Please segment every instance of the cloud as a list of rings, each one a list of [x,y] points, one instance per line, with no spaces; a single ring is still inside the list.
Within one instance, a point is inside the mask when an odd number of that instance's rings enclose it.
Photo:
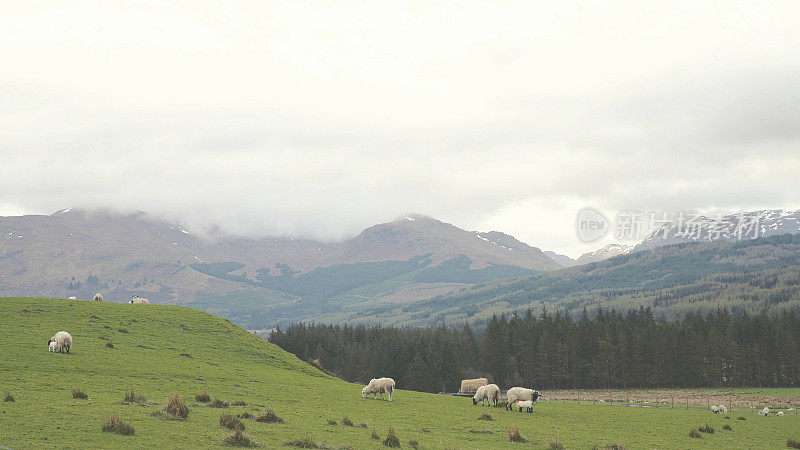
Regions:
[[[612,218],[618,210],[689,210],[800,207],[800,189],[793,181],[799,168],[800,115],[793,112],[800,99],[799,8],[795,2],[697,4],[476,2],[431,4],[363,2],[329,4],[288,2],[196,3],[190,7],[167,3],[83,3],[80,7],[54,2],[42,8],[18,4],[1,17],[0,56],[9,63],[0,75],[0,158],[0,212],[48,213],[67,206],[143,210],[183,223],[197,231],[216,225],[229,232],[251,236],[290,235],[329,240],[350,237],[362,228],[411,211],[432,215],[466,228],[504,230],[533,245],[577,255],[596,246],[582,244],[574,234],[574,217],[582,207],[596,207]]]

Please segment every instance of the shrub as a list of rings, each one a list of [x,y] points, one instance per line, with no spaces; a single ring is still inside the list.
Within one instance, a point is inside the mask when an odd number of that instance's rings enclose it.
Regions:
[[[519,428],[517,426],[511,427],[508,432],[508,440],[511,442],[521,442],[521,443],[526,441],[524,437],[520,434]]]
[[[130,404],[136,403],[141,404],[145,404],[147,400],[144,396],[138,394],[132,389],[126,392],[123,402]]]
[[[483,413],[478,419],[478,420],[493,421],[493,419],[491,415],[487,413]]]
[[[347,417],[345,417],[341,420],[341,424],[345,426],[348,426],[353,427],[354,425],[352,421]]]
[[[201,393],[196,394],[195,398],[197,402],[204,403],[210,402],[210,397],[208,393],[204,391],[200,392]]]
[[[247,405],[246,402],[245,402],[241,400],[238,400],[231,402],[231,406],[245,406]]]
[[[400,448],[401,446],[399,438],[396,435],[394,430],[392,426],[388,426],[387,437],[383,442],[383,445],[387,447],[394,448]]]
[[[135,431],[133,427],[127,423],[122,420],[118,415],[114,414],[108,418],[106,422],[102,427],[102,431],[107,432],[114,433],[127,436],[133,435]]]
[[[224,414],[220,416],[219,422],[221,427],[227,428],[231,430],[245,430],[245,426],[239,418],[231,415]]]
[[[335,426],[338,425],[337,421],[333,419],[328,419],[327,422],[327,424],[331,426]]]
[[[410,440],[409,442],[409,446],[415,449],[418,448],[419,445],[417,441],[415,440]]]
[[[80,390],[81,389],[73,389],[72,392],[72,397],[75,399],[88,399],[88,395]]]
[[[789,448],[793,448],[800,449],[800,441],[799,441],[792,439],[788,439],[787,442],[787,447]]]
[[[233,433],[225,437],[222,442],[222,445],[232,447],[260,447],[260,444],[254,441],[246,434],[240,429],[236,429]]]
[[[284,419],[276,415],[276,413],[270,408],[264,413],[257,413],[253,419],[254,421],[268,423],[285,423]]]
[[[689,433],[689,437],[694,438],[701,438],[701,436],[699,432],[698,432],[696,428],[692,428]]]
[[[105,347],[110,348],[114,348],[114,346],[111,342],[107,342],[105,346]]]
[[[172,417],[176,419],[183,420],[187,420],[189,413],[189,408],[181,401],[176,393],[169,396],[167,400],[162,409],[165,413]]]
[[[229,407],[229,403],[221,400],[219,399],[213,399],[215,400],[211,402],[206,406],[213,408],[227,408]]]
[[[740,416],[736,419],[739,420],[743,420],[741,421],[747,420],[744,416]]]
[[[380,436],[377,432],[377,429],[375,428],[373,428],[371,434],[371,438],[376,440],[380,440]]]
[[[715,431],[714,427],[710,426],[707,424],[706,424],[702,427],[698,428],[698,431],[709,434],[713,434]]]
[[[561,441],[555,440],[548,445],[548,449],[553,450],[560,450],[564,449],[564,447],[562,443],[559,442]]]
[[[312,440],[310,437],[306,437],[298,440],[290,441],[285,441],[282,445],[302,448],[325,448],[321,445]]]
[[[725,430],[732,430],[732,427],[730,425],[726,424],[721,427]]]
[[[14,397],[10,394],[10,390],[5,393],[4,402],[15,402],[15,401]]]

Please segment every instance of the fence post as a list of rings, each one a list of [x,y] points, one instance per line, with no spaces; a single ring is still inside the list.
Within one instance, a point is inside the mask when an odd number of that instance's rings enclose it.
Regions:
[[[671,408],[674,408],[674,396],[671,396]]]

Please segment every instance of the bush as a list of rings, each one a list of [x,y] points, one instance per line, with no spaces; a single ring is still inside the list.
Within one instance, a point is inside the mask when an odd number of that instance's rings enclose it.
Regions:
[[[345,426],[348,426],[353,427],[354,425],[352,421],[347,417],[345,417],[341,420],[341,424]]]
[[[309,437],[305,437],[305,438],[297,440],[291,441],[285,441],[282,445],[302,448],[326,448],[319,444],[314,441]]]
[[[206,406],[213,408],[227,408],[229,407],[229,403],[221,400],[219,399],[213,399],[215,400],[211,402]]]
[[[521,435],[518,426],[513,426],[515,427],[510,428],[508,432],[508,440],[511,442],[519,442],[521,443],[526,442],[525,438]]]
[[[394,448],[400,448],[401,446],[399,438],[396,435],[394,430],[392,426],[388,426],[387,437],[383,442],[383,445],[387,447]]]
[[[377,429],[375,428],[373,428],[371,434],[371,438],[376,440],[380,440],[380,436],[377,432]]]
[[[257,413],[253,419],[254,421],[268,423],[285,423],[284,419],[276,415],[276,413],[270,408],[264,413]]]
[[[169,396],[167,400],[162,409],[166,414],[176,419],[181,420],[187,420],[189,413],[189,408],[181,401],[176,393]]]
[[[415,449],[418,448],[419,445],[417,441],[415,440],[410,440],[409,442],[409,446]]]
[[[136,403],[141,404],[145,404],[147,400],[144,396],[138,394],[132,389],[126,392],[123,403],[131,404]]]
[[[10,394],[10,390],[5,393],[4,402],[15,402],[15,398]]]
[[[102,427],[102,432],[107,432],[114,433],[127,436],[133,435],[135,431],[133,427],[127,423],[122,420],[118,415],[114,414],[108,418],[106,422]]]
[[[559,442],[561,441],[555,440],[548,445],[548,449],[553,450],[560,450],[564,449],[564,447],[562,443]]]
[[[260,444],[252,440],[247,434],[243,433],[241,429],[237,429],[232,433],[225,437],[222,442],[222,445],[232,447],[260,447]]]
[[[787,447],[789,448],[793,448],[800,449],[800,441],[799,441],[792,439],[788,439],[787,442]]]
[[[698,432],[696,428],[692,428],[689,433],[689,437],[694,438],[701,438],[701,436],[699,432]]]
[[[710,426],[707,424],[706,424],[702,427],[698,428],[698,431],[709,434],[713,434],[715,431],[714,427]]]
[[[721,427],[725,430],[732,430],[732,427],[730,425],[726,424]]]
[[[337,421],[333,419],[328,419],[327,422],[327,424],[331,426],[335,426],[338,425]]]
[[[72,392],[72,397],[75,399],[88,399],[88,395],[85,393],[78,389],[73,389]]]
[[[491,415],[487,413],[483,413],[478,419],[478,420],[493,421],[493,419]]]
[[[210,402],[210,398],[209,394],[204,391],[201,392],[197,394],[196,394],[195,398],[197,402],[204,403]]]
[[[224,414],[220,416],[219,422],[221,427],[227,428],[231,430],[245,430],[245,426],[239,418],[231,415]]]

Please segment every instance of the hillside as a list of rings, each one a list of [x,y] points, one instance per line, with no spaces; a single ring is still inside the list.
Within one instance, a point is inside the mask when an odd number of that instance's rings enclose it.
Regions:
[[[316,321],[376,322],[384,324],[425,325],[488,320],[492,315],[530,308],[537,311],[544,307],[553,310],[577,312],[585,307],[591,311],[600,307],[621,310],[650,306],[656,314],[672,316],[690,311],[707,311],[722,307],[737,311],[758,312],[762,311],[775,312],[784,307],[800,305],[800,235],[785,235],[738,242],[686,243],[626,254],[603,261],[513,280],[494,282],[465,291],[403,306],[389,305],[351,314],[338,314],[320,318]]]
[[[37,295],[49,297],[88,299],[100,291],[108,301],[126,301],[135,294],[163,304],[187,303],[229,318],[249,328],[271,327],[279,320],[290,321],[315,315],[388,303],[408,303],[493,280],[527,275],[560,267],[541,251],[500,232],[474,233],[423,215],[406,215],[394,221],[369,227],[349,240],[333,243],[287,238],[247,239],[213,232],[208,236],[196,236],[177,225],[158,221],[142,213],[127,215],[66,209],[47,216],[0,217],[0,295]]]
[[[511,426],[518,425],[523,436],[541,445],[558,438],[567,447],[583,448],[620,442],[632,447],[687,447],[693,445],[685,430],[705,421],[721,428],[724,419],[701,410],[627,408],[540,402],[533,415],[507,412],[502,408],[490,409],[494,422],[476,420],[487,409],[473,406],[469,399],[398,390],[393,402],[361,399],[361,385],[347,383],[319,372],[288,353],[226,321],[194,309],[174,306],[140,306],[50,299],[2,298],[0,302],[0,327],[3,331],[3,362],[0,366],[0,390],[14,397],[14,402],[0,402],[0,446],[11,448],[217,448],[228,431],[219,426],[220,415],[273,410],[287,422],[283,424],[259,423],[245,419],[246,433],[266,447],[277,447],[287,440],[308,439],[334,447],[385,448],[370,436],[373,427],[383,439],[389,425],[393,426],[404,448],[410,440],[417,440],[420,448],[491,448],[508,445],[506,435]],[[734,431],[705,437],[707,444],[735,449],[745,442],[752,447],[777,447],[796,434],[798,416],[763,418],[750,414],[748,422],[734,423]],[[173,421],[154,416],[167,396],[176,392],[190,407],[188,421]],[[74,345],[70,355],[47,352],[47,339],[60,328],[72,332]],[[134,436],[121,436],[100,431],[109,414],[117,414],[136,429]],[[196,402],[193,395],[206,390],[211,397],[230,402],[238,400],[247,404],[220,409]],[[121,403],[128,388],[148,398],[144,405]],[[89,399],[74,399],[72,389],[81,389]],[[339,423],[345,415],[358,426],[350,427]]]

